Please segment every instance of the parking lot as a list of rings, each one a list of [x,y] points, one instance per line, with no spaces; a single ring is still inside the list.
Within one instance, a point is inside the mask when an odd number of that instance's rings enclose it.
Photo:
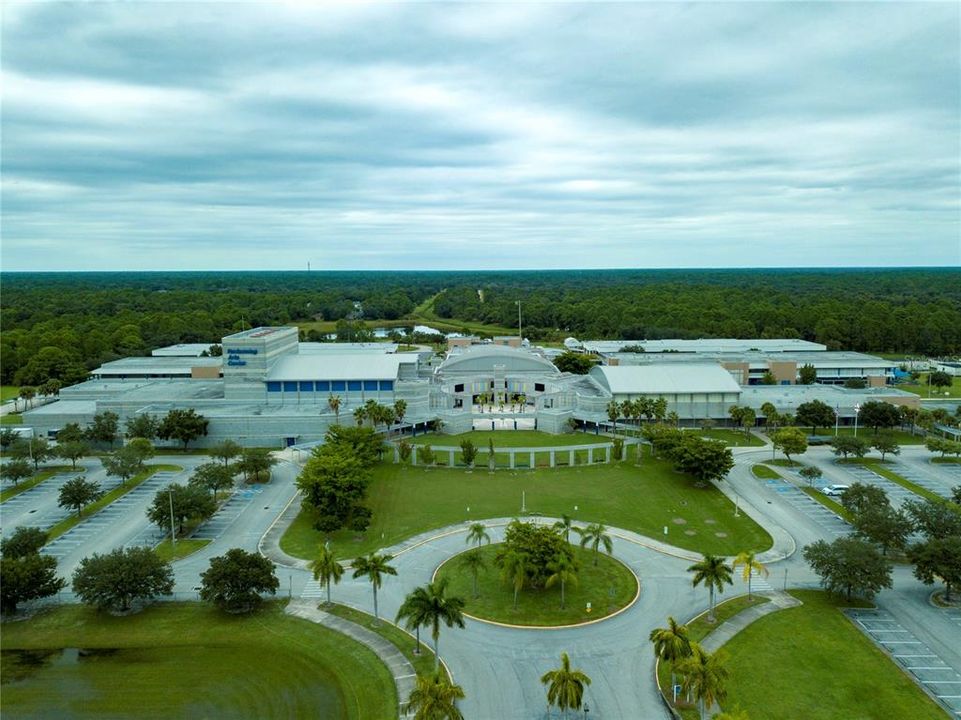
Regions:
[[[948,484],[944,482],[925,468],[913,463],[896,462],[891,465],[890,469],[902,477],[923,488],[944,498],[950,498],[951,494]]]
[[[836,465],[837,469],[841,470],[851,478],[850,482],[844,483],[849,485],[859,482],[863,484],[876,486],[884,490],[893,506],[898,508],[906,500],[912,499],[917,500],[920,496],[860,465]]]
[[[776,493],[793,507],[815,523],[830,537],[840,537],[848,534],[851,529],[847,522],[806,494],[798,487],[783,479],[769,479],[764,482],[766,487]]]
[[[209,520],[199,526],[190,537],[197,539],[207,539],[214,540],[220,537],[229,527],[256,499],[263,492],[263,488],[259,486],[238,488]]]
[[[952,716],[961,717],[961,675],[937,655],[930,647],[901,625],[889,612],[882,610],[849,609],[844,611],[860,630],[891,655],[897,664],[906,670],[926,690],[937,699]]]

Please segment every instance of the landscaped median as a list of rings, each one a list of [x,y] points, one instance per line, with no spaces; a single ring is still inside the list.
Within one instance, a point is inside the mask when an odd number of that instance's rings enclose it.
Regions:
[[[838,461],[842,464],[860,464],[881,476],[924,498],[938,502],[943,502],[944,498],[910,481],[886,467],[880,459],[867,458],[851,459],[845,461]]]
[[[4,502],[32,488],[56,474],[70,472],[72,471],[71,466],[65,465],[61,466],[51,466],[45,467],[32,477],[0,492],[0,503]]]
[[[159,543],[154,550],[161,559],[170,562],[182,559],[202,549],[210,543],[211,539],[193,539],[189,538],[179,539],[172,546],[170,538],[168,538]]]
[[[49,529],[47,542],[51,542],[113,502],[132,490],[158,472],[164,471],[175,472],[183,471],[182,467],[174,465],[148,465],[144,470],[130,478],[127,482],[113,489],[94,502],[84,507],[80,516],[72,515],[66,518]]]

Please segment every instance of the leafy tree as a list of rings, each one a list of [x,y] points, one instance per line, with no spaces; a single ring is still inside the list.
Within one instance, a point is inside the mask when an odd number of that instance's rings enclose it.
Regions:
[[[8,558],[19,558],[38,553],[47,541],[48,533],[40,528],[34,527],[18,526],[9,537],[0,541],[0,554]]]
[[[384,575],[397,575],[397,569],[389,564],[394,556],[387,554],[377,554],[372,552],[368,555],[355,558],[351,564],[354,578],[367,577],[372,586],[375,619],[379,618],[377,599],[377,590],[382,584]]]
[[[183,449],[186,450],[190,442],[202,436],[207,436],[209,421],[192,408],[184,409],[175,408],[169,411],[161,421],[157,430],[157,436],[165,441],[173,439],[183,443]]]
[[[663,453],[673,462],[675,469],[693,475],[700,485],[723,480],[734,465],[733,456],[729,448],[719,441],[705,440],[694,435],[683,435],[680,442]]]
[[[143,470],[145,461],[154,455],[153,446],[143,438],[137,438],[108,455],[101,457],[101,461],[108,475],[120,477],[124,485],[127,480]]]
[[[240,445],[229,439],[226,439],[212,446],[209,450],[211,457],[222,460],[224,468],[228,468],[231,460],[241,455],[243,449]]]
[[[66,585],[65,581],[57,576],[57,561],[55,557],[41,554],[37,551],[18,555],[8,555],[6,551],[0,559],[0,609],[5,613],[15,613],[20,603],[54,595]]]
[[[891,506],[886,493],[882,488],[864,483],[856,482],[841,494],[841,504],[855,516],[872,510]]]
[[[766,371],[761,379],[761,384],[769,386],[775,385],[777,384],[777,380],[773,373]]]
[[[780,416],[775,406],[770,402],[766,402],[761,405],[760,410],[761,414],[765,419],[765,423],[768,428],[777,428],[780,420]]]
[[[957,505],[961,506],[961,485],[957,485],[959,486],[954,486],[951,490],[951,501]]]
[[[561,590],[561,610],[565,609],[565,591],[567,583],[578,585],[578,565],[575,559],[570,558],[568,555],[562,553],[557,555],[554,561],[547,566],[551,574],[547,577],[545,584],[545,588],[550,588],[559,583]]]
[[[174,576],[169,563],[163,560],[151,549],[137,546],[124,549],[119,549],[107,554],[96,554],[83,559],[73,575],[72,589],[82,602],[102,610],[127,612],[133,602],[150,600],[160,595],[171,595],[174,587]]]
[[[76,464],[79,459],[86,456],[90,453],[90,448],[88,444],[82,441],[73,441],[69,442],[59,442],[56,449],[58,456],[71,462],[73,469],[76,469]]]
[[[0,448],[6,450],[20,438],[19,433],[11,427],[3,427],[0,431]]]
[[[692,642],[689,635],[688,626],[677,623],[673,617],[669,616],[667,628],[656,628],[650,632],[649,638],[654,646],[655,655],[663,662],[671,663],[671,686],[675,685],[675,669],[678,663],[692,654]]]
[[[725,684],[730,671],[724,666],[728,655],[721,649],[711,655],[695,644],[694,650],[690,656],[679,663],[678,670],[682,676],[682,684],[685,690],[693,695],[699,705],[700,717],[704,718],[707,709],[717,702],[723,701],[726,696]]]
[[[54,457],[55,457],[55,449],[49,445],[46,439],[39,437],[33,437],[26,439],[21,439],[13,443],[10,449],[9,454],[15,459],[24,460],[28,460],[33,463],[35,471],[39,470],[39,465]]]
[[[478,550],[471,550],[460,555],[458,559],[458,564],[466,570],[471,573],[473,582],[472,591],[474,599],[478,597],[477,583],[479,572],[486,568],[486,562]]]
[[[270,473],[270,469],[278,462],[276,458],[271,455],[271,451],[266,448],[248,448],[243,450],[241,458],[236,465],[238,470],[243,474],[245,482],[258,482],[265,476],[269,481]]]
[[[211,493],[215,500],[218,491],[230,488],[234,485],[234,473],[228,466],[213,462],[198,465],[189,480],[190,484],[198,486]]]
[[[809,485],[813,485],[814,481],[822,477],[822,472],[817,466],[804,466],[798,473],[807,480]]]
[[[873,440],[871,447],[881,453],[881,461],[885,461],[887,454],[900,455],[900,447],[895,438],[891,435],[884,433],[879,433]]]
[[[742,428],[746,434],[749,434],[750,429],[756,424],[756,414],[753,408],[745,406],[733,406],[728,410],[732,420],[736,426]]]
[[[93,419],[86,431],[88,439],[93,443],[104,444],[111,448],[118,437],[118,429],[119,415],[110,411],[104,411],[94,415]]]
[[[946,502],[927,499],[925,500],[906,500],[901,507],[906,511],[913,521],[916,529],[928,539],[942,539],[952,536],[961,536],[961,511]]]
[[[13,459],[0,466],[0,476],[5,480],[10,480],[15,486],[22,480],[30,477],[35,473],[26,459]]]
[[[128,439],[137,438],[143,438],[150,441],[157,437],[160,423],[155,417],[147,413],[141,413],[130,417],[126,420],[125,427],[125,435]]]
[[[56,433],[56,439],[59,444],[71,442],[78,442],[87,440],[87,433],[82,429],[78,423],[67,423]]]
[[[58,396],[64,384],[59,380],[55,378],[51,378],[40,385],[37,389],[38,393],[45,396]]]
[[[203,601],[212,603],[222,609],[232,613],[240,613],[249,612],[261,602],[263,593],[275,594],[279,586],[274,563],[258,553],[253,553],[234,547],[222,556],[211,558],[209,569],[202,573],[200,597]]]
[[[814,400],[798,405],[795,415],[796,422],[801,425],[811,426],[811,435],[816,434],[818,427],[829,427],[835,423],[836,416],[833,409],[821,400]]]
[[[336,558],[333,552],[324,546],[321,546],[317,556],[311,563],[310,567],[313,573],[314,579],[318,581],[321,587],[326,587],[327,595],[327,604],[331,605],[331,584],[339,584],[344,571],[343,567]]]
[[[946,388],[951,387],[953,381],[951,376],[947,372],[941,371],[935,371],[930,373],[929,378],[929,384],[934,387],[939,388]]]
[[[486,527],[483,523],[478,522],[472,524],[469,528],[465,541],[468,545],[473,542],[478,547],[485,541],[489,544],[491,539]]]
[[[775,432],[771,436],[774,448],[782,451],[787,459],[791,462],[791,455],[803,454],[808,449],[808,443],[804,433],[796,428],[785,428]]]
[[[477,448],[470,439],[466,439],[461,442],[460,446],[462,451],[462,456],[465,463],[468,467],[472,467],[476,458],[477,452]]]
[[[859,421],[863,426],[872,428],[876,434],[880,428],[890,428],[899,424],[900,420],[900,413],[897,406],[886,402],[874,401],[870,401],[862,405],[859,414]]]
[[[888,549],[901,550],[906,546],[907,541],[913,530],[913,523],[909,516],[902,510],[896,510],[889,505],[871,507],[855,515],[853,524],[857,535],[881,546],[883,555],[886,555]]]
[[[945,585],[945,600],[950,603],[952,590],[961,584],[961,536],[956,535],[942,538],[932,538],[920,543],[912,545],[908,552],[909,560],[915,565],[914,574],[923,583],[929,585],[939,578]]]
[[[335,519],[339,528],[346,525],[364,499],[371,476],[370,470],[344,445],[324,446],[315,449],[298,478],[297,485],[304,495],[304,504],[317,512],[320,517]]]
[[[588,373],[595,363],[592,357],[583,353],[565,352],[553,360],[553,364],[562,372],[568,372],[575,374],[583,375]]]
[[[461,686],[451,683],[443,673],[438,671],[430,675],[417,675],[415,686],[411,692],[405,710],[408,716],[412,715],[412,720],[464,720],[463,716],[457,707],[457,701],[464,698],[465,694]]]
[[[542,684],[547,685],[547,701],[549,707],[556,706],[565,713],[569,710],[578,710],[582,707],[584,688],[591,684],[591,678],[580,670],[571,668],[569,656],[566,652],[561,654],[561,666],[545,673],[541,678]]]
[[[849,378],[844,381],[843,386],[848,389],[864,389],[866,386],[866,381],[862,378]]]
[[[804,364],[798,371],[798,384],[805,385],[811,385],[815,383],[817,379],[817,372],[815,367],[810,364]]]
[[[79,476],[64,483],[59,490],[58,505],[62,507],[76,509],[78,518],[82,515],[82,508],[99,498],[101,494],[99,483],[87,480],[85,476]]]
[[[156,493],[153,501],[146,511],[148,519],[163,531],[168,530],[171,526],[171,503],[174,521],[178,526],[177,534],[182,534],[185,522],[189,519],[203,521],[211,517],[216,511],[216,503],[203,487],[174,483]]]
[[[398,452],[401,462],[407,463],[411,455],[412,451],[412,446],[409,442],[405,440],[401,440],[398,444]]]
[[[743,568],[742,577],[748,584],[749,600],[752,596],[751,580],[755,572],[766,577],[770,574],[767,569],[758,559],[754,551],[749,550],[740,552],[735,558],[732,565],[732,569],[736,570],[740,564]]]
[[[882,589],[891,587],[891,567],[879,551],[871,544],[858,538],[841,537],[828,544],[825,540],[820,540],[804,548],[803,554],[805,559],[816,574],[820,576],[822,586],[832,593],[843,593],[849,602],[855,594],[863,596],[869,600]]]
[[[868,442],[862,438],[845,435],[839,435],[831,440],[831,445],[836,456],[843,456],[846,460],[849,455],[853,455],[857,458],[862,458],[868,452]]]
[[[602,545],[607,554],[612,556],[613,550],[613,543],[606,526],[600,523],[592,523],[583,528],[577,528],[576,531],[581,537],[580,546],[583,547],[590,545],[594,555],[593,564],[596,566],[598,562],[599,549]],[[568,555],[568,559],[573,563],[573,558]],[[557,559],[552,562],[556,565]]]
[[[419,463],[426,466],[432,466],[435,462],[435,456],[430,444],[425,444],[417,447],[417,458]]]
[[[708,621],[714,623],[715,591],[723,592],[724,584],[733,585],[732,578],[733,568],[725,563],[723,557],[705,554],[700,561],[690,566],[687,571],[694,573],[691,584],[696,587],[703,583],[709,588],[709,610]]]
[[[522,554],[526,557],[525,564],[526,578],[524,584],[537,588],[543,587],[549,573],[548,566],[560,552],[573,558],[573,551],[557,530],[547,526],[513,520],[506,528],[503,542],[496,559],[498,566],[502,566],[502,558],[511,552]]]

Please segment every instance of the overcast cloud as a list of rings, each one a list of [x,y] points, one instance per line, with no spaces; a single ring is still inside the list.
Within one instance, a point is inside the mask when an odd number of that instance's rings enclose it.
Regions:
[[[88,3],[4,4],[2,28],[2,265],[4,270],[217,269],[370,269],[961,265],[961,104],[959,3],[528,4]]]

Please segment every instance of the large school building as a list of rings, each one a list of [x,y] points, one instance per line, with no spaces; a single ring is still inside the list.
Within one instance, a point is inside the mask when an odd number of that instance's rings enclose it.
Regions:
[[[247,446],[285,446],[320,440],[332,423],[352,421],[353,410],[372,400],[389,406],[402,399],[406,404],[404,428],[440,427],[445,432],[458,433],[476,429],[534,428],[557,434],[572,427],[607,427],[609,403],[644,397],[663,398],[684,423],[727,419],[731,405],[749,405],[757,410],[768,401],[782,412],[793,412],[800,403],[818,398],[836,409],[843,421],[853,419],[856,406],[872,399],[917,406],[918,398],[873,379],[866,390],[850,390],[833,384],[829,374],[821,385],[795,385],[797,365],[809,355],[820,355],[819,372],[842,367],[826,350],[797,345],[798,341],[705,341],[702,347],[671,345],[665,340],[648,352],[622,351],[626,343],[584,344],[581,349],[598,355],[601,362],[584,375],[561,372],[548,358],[550,352],[516,342],[486,343],[454,342],[443,357],[426,348],[408,353],[389,343],[300,343],[295,327],[261,327],[226,336],[222,341],[222,357],[204,357],[194,344],[156,350],[151,357],[127,358],[98,367],[87,381],[62,390],[58,401],[25,412],[23,421],[41,435],[52,436],[68,422],[88,423],[97,412],[112,411],[123,421],[145,413],[159,418],[174,408],[192,408],[209,420],[208,436],[196,444],[206,445],[228,438]],[[759,385],[752,382],[752,369],[759,361],[757,354],[780,357],[779,385]],[[859,354],[857,371],[868,377],[885,377],[888,363]]]

